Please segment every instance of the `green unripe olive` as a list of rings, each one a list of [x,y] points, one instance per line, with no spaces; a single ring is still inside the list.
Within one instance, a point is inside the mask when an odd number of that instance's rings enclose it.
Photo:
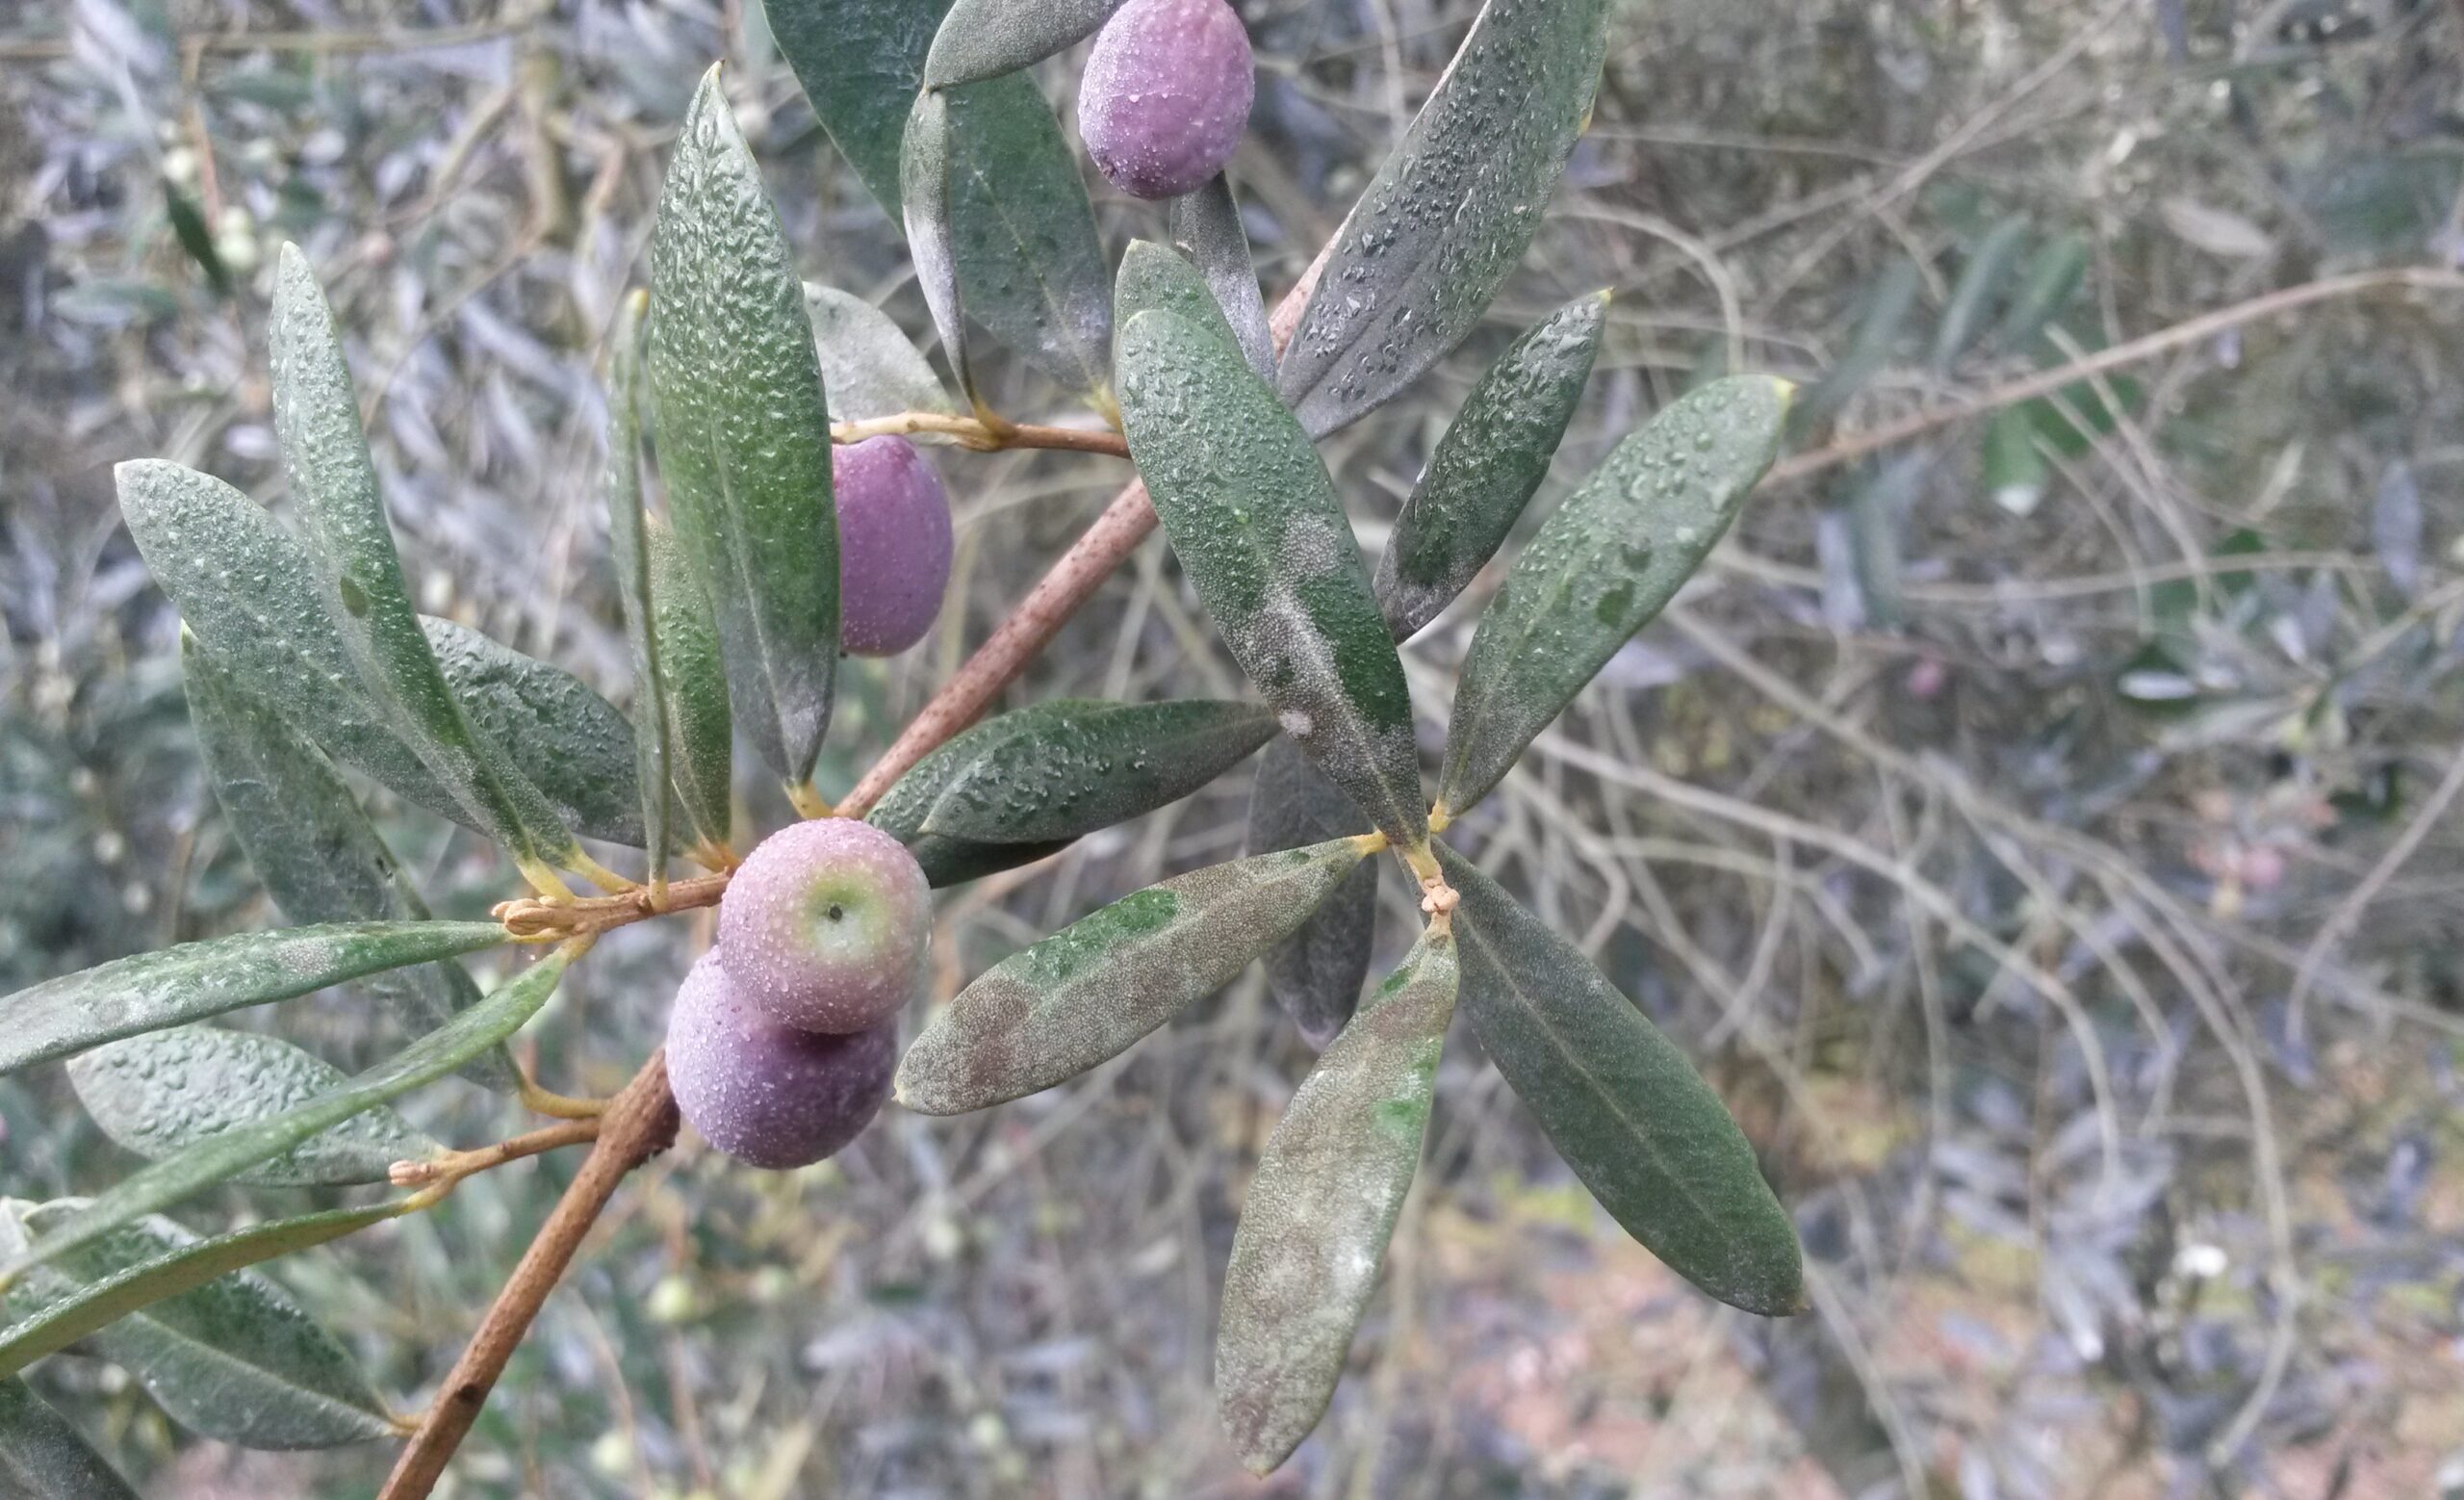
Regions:
[[[713,951],[695,964],[678,993],[670,1018],[666,1048],[668,1078],[681,1115],[719,1151],[750,1165],[777,1170],[804,1166],[833,1154],[859,1135],[887,1099],[896,1062],[896,1018],[842,1036],[816,1034],[783,1025],[748,1002]]]
[[[743,998],[782,1024],[820,1034],[860,1031],[895,1015],[924,985],[932,915],[928,880],[910,852],[892,837],[859,819],[823,817],[791,825],[762,841],[736,870],[719,906],[717,954]]]

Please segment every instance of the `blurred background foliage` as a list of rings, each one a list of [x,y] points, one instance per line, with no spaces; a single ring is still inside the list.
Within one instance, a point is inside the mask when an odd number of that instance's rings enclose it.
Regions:
[[[1696,1054],[1745,1123],[1807,1236],[1817,1311],[1768,1326],[1691,1294],[1591,1206],[1460,1031],[1444,1066],[1431,1153],[1331,1419],[1271,1483],[1240,1477],[1209,1409],[1210,1311],[1242,1182],[1307,1051],[1251,977],[1115,1065],[1037,1099],[955,1122],[890,1115],[836,1161],[788,1177],[738,1172],[688,1143],[633,1182],[512,1368],[449,1483],[460,1496],[2155,1496],[2464,1494],[2464,1191],[2455,1040],[2463,1029],[2464,494],[2464,15],[2426,0],[1627,0],[1595,118],[1528,262],[1472,342],[1411,399],[1330,441],[1325,456],[1373,544],[1472,376],[1516,331],[1572,295],[1614,287],[1608,345],[1537,514],[1656,403],[1732,363],[1807,382],[1798,452],[1678,607],[1632,644],[1463,832]],[[261,332],[273,246],[298,239],[335,296],[420,602],[620,690],[625,669],[599,504],[600,360],[619,295],[640,278],[662,158],[698,72],[717,56],[807,270],[929,329],[893,229],[827,142],[746,0],[67,0],[0,22],[0,990],[168,941],[272,920],[200,783],[177,680],[174,618],[117,524],[109,465],[144,454],[203,466],[279,504]],[[1470,0],[1248,0],[1262,74],[1253,132],[1235,163],[1270,297],[1328,235],[1469,24]],[[276,1269],[414,1407],[572,1171],[571,1155],[475,1178],[444,1209]],[[962,535],[957,586],[937,635],[896,663],[856,663],[822,785],[840,789],[1119,481],[1103,460],[942,453]],[[1236,849],[1246,771],[1180,806],[948,898],[937,942],[941,990],[1099,901]],[[1238,679],[1158,541],[1060,639],[1016,696],[1237,692]],[[107,1367],[63,1357],[37,1377],[154,1495],[275,1499],[371,1492],[388,1455],[247,1456],[184,1439]],[[652,1044],[693,943],[684,921],[617,934],[525,1039],[552,1087],[612,1089]],[[89,1191],[126,1168],[50,1070],[0,1084],[0,1193]],[[383,813],[440,911],[475,915],[512,885],[483,847],[411,809]],[[2029,377],[2253,298],[2389,267],[2416,272],[2190,329],[2148,358],[2012,401]],[[348,1065],[399,1039],[338,994],[256,1018]],[[1458,608],[1405,653],[1432,737],[1472,613]],[[516,1128],[503,1104],[451,1083],[414,1111],[460,1145]],[[1971,399],[1986,407],[1863,457],[1832,445]],[[1098,198],[1111,245],[1162,228],[1156,208]],[[994,387],[1015,414],[1048,412],[1051,394],[1012,370]],[[1406,892],[1387,881],[1386,961],[1407,942]],[[198,1203],[195,1223],[265,1206],[263,1192]],[[1040,73],[1065,107],[1075,60]]]

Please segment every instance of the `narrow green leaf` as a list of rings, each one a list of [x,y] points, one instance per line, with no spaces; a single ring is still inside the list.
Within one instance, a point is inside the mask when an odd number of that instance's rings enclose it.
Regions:
[[[1111,276],[1077,162],[1039,87],[1026,75],[1011,75],[927,95],[946,101],[940,168],[946,175],[948,245],[959,310],[1051,377],[1070,389],[1107,400],[1111,337]],[[925,270],[910,206],[910,236],[921,277]],[[933,170],[932,152],[925,150],[911,169]],[[945,340],[951,332],[937,307]],[[919,100],[917,120],[928,114]]]
[[[307,552],[253,501],[221,480],[170,462],[139,460],[120,463],[115,471],[122,515],[152,574],[179,608],[184,623],[209,656],[250,692],[275,706],[285,719],[337,759],[365,772],[402,797],[485,833],[487,825],[444,787],[398,734],[364,685],[320,598],[321,588]]]
[[[1956,361],[1972,347],[1986,328],[1986,319],[2001,293],[2032,232],[2024,216],[2011,215],[2001,220],[1980,239],[1968,255],[1938,323],[1929,363],[1937,378],[1946,376]]]
[[[953,168],[956,151],[951,95],[936,90],[915,95],[905,132],[900,167],[905,228],[916,278],[962,396],[980,410],[985,409],[979,394],[966,327],[957,257]]]
[[[1167,311],[1138,313],[1122,333],[1120,370],[1124,422],[1131,452],[1176,554],[1230,648],[1293,737],[1398,847],[1416,848],[1425,841],[1425,815],[1408,689],[1358,550],[1324,466],[1297,424],[1225,341]]]
[[[90,1050],[68,1061],[67,1073],[83,1106],[103,1132],[128,1151],[152,1159],[165,1158],[222,1130],[281,1114],[346,1084],[341,1071],[290,1043],[264,1035],[193,1024],[134,1037]],[[286,1187],[385,1182],[392,1163],[436,1158],[445,1149],[389,1106],[378,1106],[230,1179],[244,1184]]]
[[[807,310],[813,324],[819,364],[834,420],[862,421],[914,411],[955,413],[959,408],[929,363],[894,321],[871,303],[833,287],[807,285]],[[931,434],[921,434],[917,441],[932,441]]]
[[[2084,236],[2063,233],[2042,244],[2029,258],[2019,288],[1990,339],[1993,346],[2005,350],[2019,350],[2035,341],[2048,323],[2060,315],[2076,292],[2091,260],[2092,247]]]
[[[1048,58],[1093,35],[1123,0],[956,0],[938,27],[925,61],[921,81],[926,88],[942,89],[978,82],[1013,72]]]
[[[197,202],[180,190],[165,183],[167,213],[178,242],[204,272],[216,296],[228,297],[232,289],[231,275],[213,234]]]
[[[991,842],[925,835],[908,841],[908,846],[934,890],[957,885],[1045,859],[1068,847],[1072,840],[1039,842]]]
[[[1251,367],[1262,380],[1273,381],[1275,361],[1270,322],[1245,232],[1228,178],[1220,173],[1199,188],[1171,201],[1168,218],[1169,233],[1175,248],[1198,268]]]
[[[1753,1312],[1779,1317],[1804,1310],[1801,1255],[1793,1226],[1760,1175],[1751,1146],[1715,1095],[1670,1042],[1571,944],[1468,862],[1440,843],[1438,857],[1461,899],[1454,918],[1463,965],[1462,1003],[1484,1048],[1576,1174],[1619,1224],[1676,1271],[1715,1298]]]
[[[334,765],[264,698],[244,688],[235,677],[183,634],[182,663],[191,715],[218,805],[268,892],[289,920],[304,923],[372,920],[424,921],[431,914]],[[450,962],[389,970],[363,976],[357,985],[417,1034],[432,1029],[479,997],[466,972]],[[508,1059],[489,1056],[475,1066],[471,1076],[487,1087],[510,1088],[518,1078]]]
[[[1789,427],[1793,434],[1809,434],[1828,427],[1890,361],[1902,330],[1915,307],[1922,281],[1916,264],[1904,258],[1894,262],[1868,286],[1847,346],[1829,370],[1798,400]]]
[[[1171,879],[1107,906],[1000,963],[967,986],[935,1017],[900,1064],[896,1096],[910,1109],[936,1115],[965,1113],[1049,1088],[1116,1055],[1202,997],[1229,983],[1250,960],[1293,933],[1364,856],[1357,841],[1344,841],[1217,865]]]
[[[13,1370],[82,1338],[102,1358],[129,1369],[172,1420],[202,1435],[257,1449],[317,1448],[377,1439],[396,1433],[384,1405],[350,1353],[269,1278],[244,1267],[334,1239],[399,1213],[397,1203],[284,1219],[218,1238],[201,1239],[168,1219],[154,1216],[123,1227],[37,1273],[6,1299],[18,1321],[0,1334],[0,1369]],[[79,1205],[67,1200],[14,1216],[0,1208],[0,1241],[12,1254],[24,1250],[26,1233],[40,1234],[73,1216]]]
[[[811,330],[783,230],[712,67],[701,83],[670,163],[653,241],[652,317],[645,365],[656,413],[658,451],[677,531],[715,610],[734,714],[767,763],[791,785],[808,778],[831,715],[839,627],[837,533],[831,483],[830,425]]]
[[[72,1423],[46,1403],[20,1378],[0,1378],[0,1500],[139,1500],[120,1476],[90,1446]]]
[[[1168,805],[1204,787],[1275,735],[1275,716],[1257,705],[1207,700],[1136,704],[1061,698],[995,717],[955,737],[911,769],[867,816],[869,821],[906,842],[933,834],[970,842],[1059,844]]]
[[[75,1251],[137,1218],[167,1208],[198,1191],[281,1154],[368,1110],[447,1075],[512,1035],[547,1002],[569,957],[561,949],[542,957],[450,1022],[386,1061],[355,1075],[346,1086],[281,1114],[224,1130],[128,1177],[0,1266],[0,1289],[38,1265]]]
[[[1983,479],[1986,493],[1996,505],[2011,515],[2022,517],[2032,514],[2041,500],[2051,478],[2048,464],[2037,447],[2037,424],[2031,411],[2023,404],[2000,409],[1987,425],[1983,450]]]
[[[1124,330],[1138,313],[1151,309],[1168,312],[1240,349],[1240,339],[1202,273],[1190,261],[1170,247],[1145,240],[1132,240],[1123,253],[1114,289],[1116,328]]]
[[[732,827],[732,721],[718,630],[711,608],[680,543],[660,517],[647,517],[646,539],[656,650],[664,679],[668,733],[673,751],[671,774],[681,804],[704,840],[724,845]]]
[[[318,595],[365,687],[392,728],[469,815],[532,873],[547,866],[572,864],[580,851],[540,793],[470,724],[436,663],[409,597],[360,423],[359,409],[330,308],[297,246],[286,245],[280,254],[270,328],[275,424],[287,481],[301,523],[301,539],[319,577]]]
[[[566,826],[588,837],[635,847],[645,843],[637,756],[632,730],[623,713],[571,672],[502,645],[479,632],[448,620],[424,615],[420,620],[439,665],[470,723],[548,798]]]
[[[1371,964],[1380,861],[1364,860],[1298,931],[1266,956],[1266,973],[1270,993],[1312,1047],[1322,1050],[1355,1013]],[[1371,832],[1367,819],[1286,736],[1269,743],[1253,785],[1245,846],[1253,856]]]
[[[1220,1417],[1245,1465],[1261,1475],[1278,1466],[1320,1421],[1334,1392],[1422,1152],[1444,1039],[1455,1004],[1458,977],[1454,942],[1445,935],[1425,935],[1303,1080],[1270,1137],[1245,1196],[1222,1287],[1215,1380]]]
[[[608,511],[611,559],[625,622],[633,686],[629,719],[634,752],[633,778],[648,876],[654,883],[663,874],[676,848],[672,765],[677,754],[671,731],[669,667],[661,654],[641,468],[641,341],[648,296],[637,291],[625,297],[615,333],[607,399],[609,414],[604,497]]]
[[[1442,817],[1457,815],[1490,791],[1527,747],[1627,640],[1656,615],[1708,554],[1775,456],[1792,388],[1769,376],[1727,376],[1677,401],[1630,437],[1547,520],[1523,551],[1479,622],[1455,699],[1437,801]]]
[[[1593,100],[1604,53],[1605,0],[1488,0],[1437,88],[1337,232],[1334,248],[1283,357],[1277,389],[1314,437],[1341,427],[1392,398],[1468,335],[1531,241]]]
[[[919,91],[922,68],[948,0],[763,0],[771,31],[828,134],[893,220],[901,220],[900,151],[910,105]]]
[[[1378,601],[1396,639],[1407,637],[1433,620],[1472,581],[1501,546],[1541,482],[1588,379],[1604,327],[1607,292],[1571,301],[1518,339],[1476,381],[1435,450],[1398,519],[1375,577]]]
[[[0,1075],[118,1039],[311,992],[370,973],[453,957],[504,943],[504,929],[496,922],[412,921],[331,923],[198,941],[114,961],[35,986],[0,1000]]]

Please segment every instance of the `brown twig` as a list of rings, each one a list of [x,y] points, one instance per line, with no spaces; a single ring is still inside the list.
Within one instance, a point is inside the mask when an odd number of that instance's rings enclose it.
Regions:
[[[980,418],[924,411],[906,411],[887,416],[833,425],[832,441],[846,445],[876,436],[932,434],[947,435],[961,446],[980,452],[1031,449],[1094,453],[1126,459],[1128,451],[1124,437],[1112,430],[1025,424],[988,424]]]
[[[2070,385],[2219,335],[2251,322],[2327,300],[2383,290],[2464,292],[2464,272],[2417,267],[2360,272],[2324,278],[2264,294],[1982,393],[1841,438],[1824,447],[1785,458],[1772,468],[1765,482],[1793,478],[1820,472],[1924,435],[1939,427],[2059,392]]]
[[[630,1172],[673,1143],[680,1120],[667,1080],[662,1050],[654,1052],[603,1116],[593,1151],[503,1286],[401,1454],[377,1500],[423,1500],[429,1492],[475,1418],[513,1352],[615,1190]]]
[[[472,1151],[449,1152],[443,1157],[426,1160],[408,1160],[393,1163],[388,1179],[395,1186],[424,1187],[442,1182],[450,1185],[477,1173],[566,1146],[595,1139],[603,1126],[600,1116],[566,1121]]]

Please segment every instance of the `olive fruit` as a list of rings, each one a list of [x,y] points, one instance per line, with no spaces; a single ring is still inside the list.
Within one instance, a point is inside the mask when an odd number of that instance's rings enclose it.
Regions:
[[[714,949],[695,964],[677,994],[669,1022],[665,1058],[670,1086],[684,1119],[719,1151],[752,1166],[781,1170],[811,1164],[835,1152],[858,1136],[888,1098],[896,1060],[896,1018],[846,1034],[817,1034],[783,1025],[747,1000]]]
[[[1250,43],[1240,19],[1222,0],[1129,0],[1098,32],[1082,79],[1078,104],[1081,134],[1098,169],[1116,189],[1142,198],[1168,198],[1191,192],[1212,178],[1227,163],[1248,120],[1255,86]]]
[[[832,817],[803,821],[775,833],[756,847],[734,873],[719,905],[717,952],[743,998],[783,1025],[824,1034],[860,1031],[895,1015],[923,987],[933,914],[928,880],[908,849],[887,834],[860,820]]]
[[[937,617],[952,567],[953,532],[946,492],[930,460],[903,436],[871,437],[833,449],[833,485],[840,543],[841,644],[848,653],[877,657],[894,655],[918,643]]]

